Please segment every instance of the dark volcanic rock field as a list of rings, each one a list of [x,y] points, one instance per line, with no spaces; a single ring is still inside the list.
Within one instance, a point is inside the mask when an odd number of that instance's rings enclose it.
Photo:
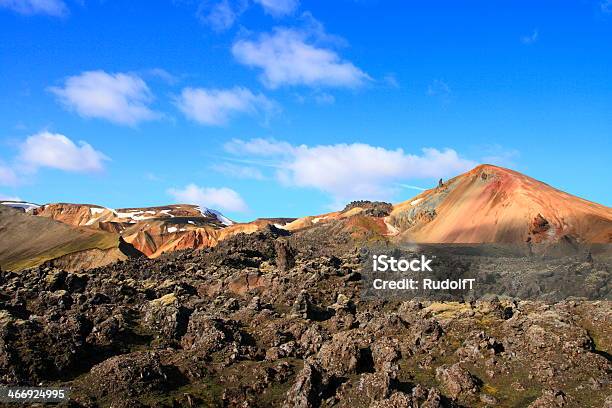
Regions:
[[[16,385],[64,385],[72,387],[70,407],[380,407],[612,407],[611,369],[612,315],[609,301],[566,300],[549,304],[539,301],[522,301],[493,297],[463,302],[361,300],[360,250],[346,235],[306,231],[292,235],[273,228],[249,235],[238,235],[209,250],[174,253],[155,260],[135,259],[80,273],[69,273],[48,265],[18,273],[0,272],[0,383]]]

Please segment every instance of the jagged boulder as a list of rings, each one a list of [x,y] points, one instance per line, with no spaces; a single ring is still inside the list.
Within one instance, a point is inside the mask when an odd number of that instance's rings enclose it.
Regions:
[[[291,246],[285,241],[281,240],[275,240],[275,261],[277,266],[280,271],[287,271],[295,266],[295,252]]]
[[[441,366],[436,369],[436,377],[445,387],[451,397],[456,398],[465,394],[474,394],[478,392],[479,388],[479,384],[477,380],[469,371],[465,369],[458,363],[449,366]]]
[[[180,304],[173,292],[156,299],[152,300],[145,305],[144,318],[144,323],[161,338],[167,340],[179,340],[186,331],[189,320],[190,310],[180,305]]]
[[[287,393],[287,396],[283,404],[283,408],[314,408],[319,407],[324,394],[329,383],[329,378],[319,365],[315,363],[306,362],[302,370],[298,375],[293,385]]]
[[[98,398],[123,399],[127,397],[142,396],[153,391],[162,391],[170,389],[177,384],[179,378],[173,367],[163,365],[160,361],[160,355],[155,352],[142,351],[113,357],[93,367],[90,373],[84,381],[91,394]]]

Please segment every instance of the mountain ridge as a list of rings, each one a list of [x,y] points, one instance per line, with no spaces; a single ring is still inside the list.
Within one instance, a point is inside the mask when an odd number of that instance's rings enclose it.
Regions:
[[[581,244],[612,243],[612,209],[608,207],[572,195],[514,170],[492,165],[485,164],[450,179],[407,200],[396,204],[361,200],[349,203],[343,210],[294,219],[270,218],[238,223],[231,221],[218,211],[191,204],[176,204],[152,207],[112,209],[94,204],[53,203],[39,206],[29,203],[23,204],[12,202],[11,206],[21,207],[22,215],[48,218],[74,227],[115,234],[148,257],[155,258],[166,252],[188,249],[201,249],[215,246],[227,238],[240,233],[252,233],[271,226],[294,233],[304,230],[323,227],[330,223],[339,224],[331,229],[321,228],[323,233],[348,234],[355,240],[387,240],[420,244],[517,244],[542,247],[558,243]]]

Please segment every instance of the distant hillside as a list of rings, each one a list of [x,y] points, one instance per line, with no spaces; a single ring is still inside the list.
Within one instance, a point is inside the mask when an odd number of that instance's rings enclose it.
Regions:
[[[124,240],[148,257],[155,258],[166,252],[187,249],[199,249],[215,246],[219,241],[241,232],[254,232],[274,223],[285,223],[293,219],[261,219],[246,223],[235,223],[216,210],[189,204],[176,204],[164,206],[135,208],[112,209],[91,204],[53,203],[40,206],[32,211],[33,215],[52,219],[70,225],[120,234]]]
[[[0,204],[0,268],[7,270],[18,270],[39,265],[47,261],[56,260],[69,270],[85,269],[104,265],[137,254],[132,247],[121,240],[118,234],[86,228],[75,227],[50,219],[27,214],[22,211]]]

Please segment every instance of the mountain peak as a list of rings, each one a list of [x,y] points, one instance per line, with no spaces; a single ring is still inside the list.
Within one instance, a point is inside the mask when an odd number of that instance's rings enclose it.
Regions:
[[[558,241],[563,238],[587,242],[612,242],[612,209],[568,194],[516,171],[484,163],[465,173],[448,180],[437,187],[423,192],[410,200],[396,205],[390,217],[391,221],[406,239],[418,242],[445,243],[471,243],[500,242],[512,243],[531,242],[541,243]]]

